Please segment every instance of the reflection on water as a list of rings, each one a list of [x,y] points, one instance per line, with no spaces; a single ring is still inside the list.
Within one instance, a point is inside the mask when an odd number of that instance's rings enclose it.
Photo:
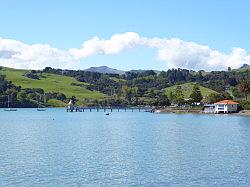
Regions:
[[[113,112],[109,117],[102,112],[67,113],[62,109],[50,109],[45,112],[38,112],[34,109],[20,109],[16,112],[8,112],[0,111],[0,186],[94,186],[98,185],[107,186],[163,186],[170,185],[205,186],[220,185],[245,186],[250,185],[250,118],[246,117],[227,115],[164,114],[155,114],[140,112]]]

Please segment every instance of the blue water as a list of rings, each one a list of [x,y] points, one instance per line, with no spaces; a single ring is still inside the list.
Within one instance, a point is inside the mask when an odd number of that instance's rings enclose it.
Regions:
[[[113,112],[109,117],[103,112],[67,113],[62,109],[50,109],[45,112],[38,112],[34,109],[20,109],[16,112],[4,112],[1,108],[0,113],[0,186],[112,186],[244,186],[250,186],[250,117],[227,115],[168,114],[155,114],[140,112]]]

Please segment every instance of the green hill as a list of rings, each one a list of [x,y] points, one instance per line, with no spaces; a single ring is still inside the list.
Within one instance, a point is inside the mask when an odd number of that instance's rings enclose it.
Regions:
[[[68,97],[74,96],[78,99],[80,103],[82,103],[84,99],[101,99],[105,97],[105,95],[99,92],[89,90],[84,87],[87,83],[80,82],[71,77],[53,74],[43,73],[39,80],[29,78],[23,75],[28,72],[30,71],[26,70],[23,70],[7,68],[3,68],[1,71],[2,75],[6,75],[6,79],[13,82],[14,85],[20,86],[23,88],[41,88],[46,92],[60,92],[64,94]]]
[[[194,83],[187,83],[179,85],[180,87],[181,85],[184,96],[185,99],[188,99],[190,95],[191,94],[193,89]],[[200,89],[203,97],[205,97],[211,93],[217,93],[217,92],[211,89],[203,87],[204,86],[200,86]],[[169,87],[165,89],[167,95],[169,96],[170,92],[174,93],[176,88],[178,85],[174,85],[174,86]]]

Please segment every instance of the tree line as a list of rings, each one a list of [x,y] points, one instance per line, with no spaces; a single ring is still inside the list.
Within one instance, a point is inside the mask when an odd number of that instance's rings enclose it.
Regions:
[[[122,75],[114,74],[106,74],[95,72],[91,72],[79,70],[70,70],[54,69],[50,67],[46,67],[45,69],[37,71],[32,70],[24,75],[25,76],[32,79],[39,79],[43,77],[43,73],[49,73],[73,77],[79,82],[83,82],[88,84],[80,84],[74,86],[82,86],[90,90],[98,91],[105,94],[106,98],[102,100],[86,100],[86,104],[91,105],[143,105],[166,106],[173,104],[181,105],[197,103],[203,101],[209,103],[215,102],[222,99],[237,99],[241,100],[245,99],[246,106],[248,106],[248,97],[250,90],[250,72],[248,69],[244,71],[218,71],[206,72],[201,70],[197,72],[185,69],[171,69],[157,73],[152,70],[137,72],[129,71]],[[50,99],[56,99],[65,102],[72,98],[77,103],[77,97],[68,98],[62,93],[45,93],[45,91],[41,89],[23,89],[6,80],[2,74],[0,77],[0,107],[6,106],[9,94],[11,98],[13,105],[23,107],[36,107],[42,105],[46,105],[46,101]],[[183,91],[181,86],[177,86],[173,93],[169,95],[166,94],[165,88],[175,85],[179,85],[187,82],[193,82],[194,86],[191,94],[188,100],[184,98]],[[201,93],[199,85],[217,91],[217,93],[213,93],[204,98]]]
[[[179,69],[171,69],[157,73],[152,70],[137,72],[129,71],[122,75],[114,74],[104,74],[96,72],[91,72],[79,70],[69,70],[55,69],[48,67],[41,72],[59,74],[73,77],[79,81],[88,83],[87,89],[99,91],[111,97],[115,95],[111,100],[116,100],[115,103],[119,102],[125,104],[151,104],[149,105],[164,103],[170,104],[171,103],[181,104],[186,103],[183,100],[180,87],[177,87],[176,93],[168,98],[165,93],[164,89],[171,86],[189,82],[197,83],[197,86],[194,86],[193,94],[190,97],[190,101],[198,101],[193,97],[197,97],[201,101],[202,99],[199,95],[199,85],[209,88],[218,92],[210,94],[206,99],[206,102],[214,102],[223,99],[234,99],[232,98],[240,99],[245,97],[246,101],[249,93],[249,83],[250,73],[249,69],[242,71],[239,70],[219,71],[206,72],[201,70],[197,72],[190,70],[178,68]],[[165,98],[164,102],[161,101]]]

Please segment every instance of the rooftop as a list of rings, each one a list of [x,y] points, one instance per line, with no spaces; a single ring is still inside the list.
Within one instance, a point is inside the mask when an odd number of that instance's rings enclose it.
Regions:
[[[215,103],[213,104],[240,104],[232,100],[223,100]]]

